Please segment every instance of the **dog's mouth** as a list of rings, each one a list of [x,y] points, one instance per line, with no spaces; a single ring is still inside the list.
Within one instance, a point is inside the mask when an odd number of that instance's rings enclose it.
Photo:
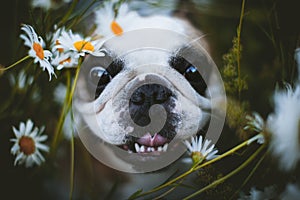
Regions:
[[[125,144],[118,146],[121,148],[129,152],[130,153],[138,153],[142,154],[149,153],[155,153],[166,152],[168,148],[168,143],[169,145],[170,140],[164,137],[157,133],[152,136],[150,133],[148,133],[143,136],[139,138],[132,136],[131,135],[131,140]]]

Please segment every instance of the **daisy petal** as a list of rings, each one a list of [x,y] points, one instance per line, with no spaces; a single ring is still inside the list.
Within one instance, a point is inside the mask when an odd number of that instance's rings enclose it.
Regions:
[[[14,163],[14,165],[21,164],[25,163],[25,167],[30,167],[34,165],[35,164],[39,165],[46,160],[44,158],[42,155],[39,151],[39,150],[47,152],[49,152],[49,147],[46,145],[41,143],[46,140],[48,136],[46,135],[42,135],[43,130],[44,132],[44,127],[39,128],[35,127],[33,127],[34,123],[29,119],[28,119],[25,124],[24,122],[20,122],[19,129],[18,131],[15,127],[12,127],[14,133],[16,138],[13,138],[9,140],[15,143],[10,150],[11,154],[16,156]]]
[[[195,137],[191,137],[191,142],[189,142],[186,140],[185,139],[184,143],[189,150],[192,157],[192,160],[191,158],[189,159],[195,163],[193,164],[199,164],[199,161],[208,160],[209,160],[213,159],[217,157],[216,153],[217,155],[218,150],[214,150],[215,144],[211,144],[211,140],[204,140],[203,142],[203,137],[199,135],[198,139],[196,135]]]
[[[27,119],[26,127],[24,135],[27,135],[25,136],[29,135],[33,127],[33,122],[29,119],[28,121]]]

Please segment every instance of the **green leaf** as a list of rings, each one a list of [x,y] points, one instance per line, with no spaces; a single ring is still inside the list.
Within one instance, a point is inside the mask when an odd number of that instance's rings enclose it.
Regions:
[[[139,190],[132,194],[128,199],[128,200],[132,200],[137,198],[143,191],[143,189],[139,189]]]

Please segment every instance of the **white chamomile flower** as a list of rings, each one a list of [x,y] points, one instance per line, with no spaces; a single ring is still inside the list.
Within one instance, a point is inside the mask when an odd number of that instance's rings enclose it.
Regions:
[[[203,161],[204,160],[209,160],[213,159],[217,157],[218,150],[214,149],[215,145],[213,144],[211,144],[210,146],[211,141],[209,140],[205,140],[203,143],[203,137],[201,136],[197,137],[196,135],[195,137],[191,137],[191,142],[190,142],[187,140],[184,141],[185,144],[188,149],[190,155],[194,164],[197,164]]]
[[[72,0],[59,0],[61,1],[53,0],[32,0],[31,5],[34,9],[35,7],[45,9],[43,10],[55,9],[59,8],[61,6],[66,3],[68,3]]]
[[[54,101],[59,104],[62,105],[63,105],[64,101],[66,97],[67,92],[67,88],[66,85],[62,84],[64,83],[59,83],[57,87],[54,90],[53,97],[54,95]]]
[[[60,44],[58,40],[58,39],[61,35],[62,32],[65,32],[65,27],[62,27],[58,28],[57,25],[54,25],[54,32],[52,33],[47,34],[47,39],[51,41],[50,43],[50,47],[53,54],[55,54],[63,52],[63,49],[58,49],[57,50],[56,45]]]
[[[18,91],[18,92],[22,93],[27,91],[27,87],[31,85],[33,83],[34,79],[34,77],[30,75],[26,74],[25,70],[24,69],[20,69],[22,70],[16,75],[10,74],[9,79],[9,81],[12,87],[15,87]],[[32,92],[31,100],[36,103],[37,102],[41,99],[41,96],[39,91],[38,88],[31,88],[33,89]]]
[[[74,34],[71,29],[67,32],[68,31],[62,31],[60,36],[58,39],[58,43],[55,47],[55,49],[63,51],[63,53],[67,54],[70,53],[69,55],[73,56],[74,58],[78,58],[81,56],[85,56],[85,54],[90,54],[96,56],[104,56],[104,54],[101,50],[102,42],[96,40],[92,41],[90,37],[86,38],[82,37],[80,34],[76,33]]]
[[[36,127],[33,128],[33,123],[29,118],[26,123],[22,122],[21,122],[19,126],[19,130],[18,130],[14,127],[13,126],[13,131],[15,135],[16,138],[11,139],[10,141],[14,142],[14,144],[11,149],[11,153],[16,156],[14,164],[21,164],[25,163],[25,167],[29,167],[33,166],[34,163],[38,165],[45,161],[45,160],[41,153],[40,154],[40,150],[42,151],[49,152],[49,147],[46,145],[41,143],[43,142],[47,139],[47,135],[42,135],[43,130],[44,132],[44,127],[40,128],[40,129]]]
[[[24,72],[26,71],[22,69],[17,75],[14,75],[10,74],[9,79],[11,86],[17,87],[19,90],[23,90],[24,89],[28,86],[32,84],[34,79],[33,76],[29,75],[28,75]]]
[[[246,117],[247,121],[247,125],[243,128],[246,130],[251,130],[255,131],[259,133],[263,131],[265,126],[264,120],[263,119],[257,112],[253,112],[253,115],[252,116],[248,115]]]
[[[51,63],[52,65],[56,67],[57,70],[60,70],[64,68],[69,68],[76,67],[78,64],[78,59],[77,52],[71,51],[66,51],[62,48],[60,48],[56,47],[62,43],[59,42],[59,38],[61,35],[61,33],[66,32],[65,29],[65,27],[57,28],[56,24],[54,27],[55,31],[53,34],[49,34],[47,38],[51,39],[51,46],[50,46],[52,50],[53,56]]]
[[[252,116],[248,115],[246,116],[247,124],[244,128],[244,130],[251,130],[259,133],[261,133],[252,138],[248,141],[248,145],[255,141],[257,141],[257,143],[262,144],[265,142],[265,139],[263,134],[265,134],[264,131],[265,127],[265,123],[263,119],[258,113],[255,112],[254,111]]]
[[[283,200],[299,200],[300,194],[300,190],[299,186],[295,185],[296,184],[289,183],[286,187],[285,191],[281,194],[280,199]]]
[[[124,31],[129,31],[129,27],[132,21],[138,17],[138,13],[133,11],[129,11],[128,5],[126,3],[122,3],[118,9],[117,14],[115,17],[115,13],[114,6],[116,2],[117,1],[108,1],[103,4],[101,8],[96,10],[95,13],[95,23],[97,26],[95,33],[107,39],[112,37],[115,36],[122,35]]]
[[[64,123],[63,128],[63,133],[64,137],[68,140],[71,140],[72,137],[76,138],[78,135],[75,127],[74,126],[74,122],[75,120],[75,122],[79,120],[78,118],[75,118],[74,121],[73,121],[72,117],[77,117],[73,115],[71,111],[70,111],[66,114]]]
[[[61,52],[63,53],[56,54],[56,56],[52,59],[51,64],[56,67],[57,70],[60,70],[64,68],[72,68],[77,66],[78,64],[78,60],[77,53],[75,52],[66,52],[68,53]]]
[[[264,190],[263,191],[257,190],[257,189],[253,187],[250,191],[250,195],[245,195],[240,197],[238,200],[263,200],[272,199],[276,199],[277,195],[275,186],[271,186],[264,188]]]
[[[34,63],[39,63],[43,70],[47,69],[49,76],[49,82],[51,79],[52,73],[55,77],[54,69],[48,60],[52,57],[52,53],[50,51],[46,50],[43,49],[45,44],[42,38],[43,37],[38,36],[32,27],[29,25],[24,24],[21,29],[22,30],[27,34],[21,34],[20,37],[25,41],[24,45],[29,47],[30,48],[29,53],[28,53],[30,57],[34,58]]]
[[[153,0],[148,1],[132,0],[130,2],[130,8],[134,9],[132,10],[137,10],[141,15],[145,16],[154,15],[152,14],[170,15],[176,10],[179,0],[157,0],[153,1]],[[201,2],[202,4],[204,3],[202,2]]]
[[[286,89],[282,91],[276,90],[273,98],[275,107],[274,109],[274,113],[268,116],[267,125],[268,132],[271,132],[271,137],[270,146],[272,154],[279,158],[281,168],[285,170],[290,170],[294,168],[300,159],[300,95],[300,85],[297,85],[295,89],[288,85]]]

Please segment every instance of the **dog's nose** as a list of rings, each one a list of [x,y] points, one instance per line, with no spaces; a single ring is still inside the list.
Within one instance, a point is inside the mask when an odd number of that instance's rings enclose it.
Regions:
[[[149,110],[153,104],[166,104],[172,95],[172,91],[164,86],[157,84],[145,84],[135,90],[132,95],[130,99],[130,103],[129,108],[131,117],[135,123],[141,126],[145,126],[149,124],[151,120],[150,121],[149,114]]]
[[[142,86],[135,90],[130,99],[131,102],[136,105],[141,105],[145,104],[150,105],[157,104],[161,104],[167,101],[171,95],[171,91],[167,88],[161,85],[157,84],[145,84],[147,85],[142,85]]]

